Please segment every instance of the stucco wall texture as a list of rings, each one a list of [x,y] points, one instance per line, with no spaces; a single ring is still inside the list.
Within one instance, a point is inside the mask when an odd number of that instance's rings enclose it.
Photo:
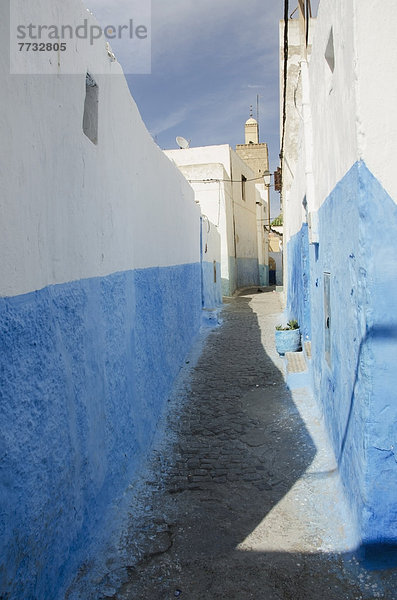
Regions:
[[[304,341],[311,339],[310,291],[310,275],[309,248],[308,229],[307,224],[303,224],[301,229],[290,241],[287,248],[288,252],[288,263],[293,267],[289,270],[288,293],[288,299],[287,301],[290,319],[296,319],[300,325],[301,330]]]
[[[221,265],[221,238],[217,228],[208,218],[201,217],[201,258],[202,280],[202,307],[208,309],[214,309],[222,305]]]
[[[256,204],[259,194],[254,182],[255,174],[229,145],[221,145],[165,151],[166,156],[176,164],[187,179],[191,182],[202,211],[217,227],[221,237],[221,263],[222,295],[231,296],[238,287],[259,285],[258,246]],[[245,191],[245,198],[243,198],[242,176],[246,178]],[[204,181],[213,178],[212,182]]]
[[[303,90],[310,109],[310,120],[304,119],[299,135],[300,158],[293,166],[293,178],[285,207],[286,216],[285,257],[288,263],[288,312],[299,319],[306,333],[312,340],[313,383],[328,425],[348,498],[356,519],[358,539],[364,545],[397,543],[397,462],[395,454],[397,435],[396,369],[397,353],[397,248],[395,240],[397,231],[396,180],[391,176],[396,154],[395,79],[391,72],[397,52],[390,24],[397,15],[397,6],[392,1],[364,3],[323,0],[320,4],[309,65],[309,89]],[[313,215],[318,217],[318,242],[310,243],[310,229]],[[313,173],[314,195],[307,207],[308,180],[304,173]],[[334,69],[330,68],[325,56],[325,49],[332,39]],[[379,69],[374,69],[371,58],[376,52]]]
[[[145,269],[53,286],[26,295],[0,299],[0,328],[2,332],[0,414],[2,431],[1,450],[0,520],[1,594],[11,598],[57,598],[97,537],[102,538],[108,526],[106,517],[112,504],[132,481],[152,442],[158,419],[180,366],[200,325],[201,316],[200,287],[200,266],[195,264],[166,268]]]
[[[357,162],[337,185],[319,211],[320,245],[310,245],[310,262],[303,272],[298,268],[291,271],[289,310],[301,318],[305,331],[311,323],[314,387],[323,407],[347,494],[357,519],[359,537],[364,543],[393,542],[397,540],[396,496],[397,464],[395,453],[397,413],[395,367],[397,359],[397,251],[394,239],[397,226],[397,206],[362,162]],[[307,228],[304,224],[302,229],[290,242],[289,259],[299,265],[295,255],[305,255]],[[330,274],[330,359],[326,359],[326,326],[324,276]],[[348,237],[340,225],[342,220],[354,225]],[[308,307],[312,309],[310,320],[307,314]],[[309,279],[309,291],[306,286],[305,277]]]
[[[111,509],[143,464],[175,377],[201,325],[202,281],[200,246],[200,212],[189,184],[153,142],[142,121],[118,63],[110,60],[103,40],[96,40],[87,57],[77,47],[68,67],[75,75],[62,75],[62,59],[46,77],[10,77],[7,52],[1,53],[2,108],[0,116],[0,255],[0,428],[0,598],[47,600],[64,597],[64,590],[99,538],[106,537]],[[98,144],[94,145],[82,131],[87,70],[99,87]],[[58,9],[71,24],[85,18],[95,22],[80,1],[41,0],[40,7],[49,22],[57,22]],[[7,2],[0,5],[0,33],[7,49],[9,19]]]

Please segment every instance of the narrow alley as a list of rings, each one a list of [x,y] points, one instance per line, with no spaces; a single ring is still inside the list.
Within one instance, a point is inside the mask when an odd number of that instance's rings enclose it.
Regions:
[[[281,311],[279,295],[271,290],[261,293],[255,289],[227,301],[220,315],[221,325],[210,332],[204,341],[200,357],[193,365],[189,378],[172,401],[168,417],[166,447],[157,448],[151,469],[135,501],[141,506],[130,507],[131,519],[120,543],[108,552],[105,572],[96,571],[95,579],[89,571],[83,572],[69,591],[68,599],[159,600],[181,597],[190,600],[214,599],[315,600],[396,598],[397,580],[392,571],[367,571],[348,549],[354,542],[334,463],[315,403],[307,390],[288,391],[282,374],[283,362],[274,349],[274,328]]]
[[[0,1],[0,31],[5,49],[0,56],[1,107],[0,118],[0,425],[0,600],[221,600],[397,600],[397,180],[394,173],[397,156],[396,0],[280,0],[276,2],[229,0],[89,0]]]

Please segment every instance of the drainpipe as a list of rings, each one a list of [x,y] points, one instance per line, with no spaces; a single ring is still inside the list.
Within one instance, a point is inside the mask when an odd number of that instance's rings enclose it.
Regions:
[[[315,196],[315,190],[313,170],[313,135],[310,96],[308,65],[307,61],[304,60],[300,62],[302,78],[302,114],[304,126],[305,162],[306,194],[309,234],[309,243],[314,244],[319,243],[318,220],[318,213],[316,209]]]

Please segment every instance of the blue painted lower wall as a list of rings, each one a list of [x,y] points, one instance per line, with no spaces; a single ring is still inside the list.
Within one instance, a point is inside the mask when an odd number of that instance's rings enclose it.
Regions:
[[[259,267],[257,258],[237,258],[237,288],[240,288],[259,285]]]
[[[308,247],[306,226],[290,241],[288,249],[289,277],[288,310],[311,325],[314,381],[315,391],[322,404],[347,494],[357,519],[360,537],[364,543],[397,542],[397,402],[397,246],[396,242],[397,220],[397,206],[361,160],[355,164],[327,198],[319,211],[319,244]],[[325,280],[329,277],[330,354],[326,360],[326,345]]]
[[[0,300],[1,360],[0,416],[2,433],[0,444],[0,597],[20,600],[46,600],[62,597],[62,591],[87,553],[91,541],[106,528],[106,516],[113,501],[121,495],[145,457],[152,442],[158,420],[176,376],[201,322],[201,281],[200,264],[140,270],[53,286],[26,295]]]
[[[228,274],[221,270],[221,280],[222,296],[232,296],[235,290],[237,285],[236,272],[236,259],[233,257],[228,257]]]
[[[202,276],[203,284],[202,288],[203,294],[202,302],[204,308],[216,308],[222,304],[222,292],[221,269],[220,263],[216,262],[217,263],[202,261]]]
[[[228,270],[228,277],[222,276],[222,294],[226,296],[232,296],[235,291],[241,288],[260,285],[258,258],[241,258],[229,257],[228,262],[229,269]]]
[[[288,296],[287,300],[288,314],[288,318],[298,320],[304,341],[311,338],[310,292],[310,275],[309,252],[309,241],[307,224],[303,224],[302,228],[289,242],[287,251],[288,253],[287,259],[288,269]]]
[[[259,285],[262,286],[269,286],[269,266],[267,265],[259,265]]]

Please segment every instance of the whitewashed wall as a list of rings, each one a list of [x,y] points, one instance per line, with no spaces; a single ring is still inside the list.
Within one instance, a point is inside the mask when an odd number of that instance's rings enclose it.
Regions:
[[[311,111],[313,126],[313,169],[315,184],[315,209],[319,207],[334,187],[359,157],[357,138],[357,107],[355,66],[357,58],[355,43],[354,18],[355,2],[344,3],[321,0],[313,40],[313,47],[309,70],[311,102]],[[325,58],[325,53],[332,26],[333,32],[335,67],[333,74]]]
[[[210,220],[217,228],[219,232],[221,241],[221,268],[223,278],[229,278],[229,258],[230,254],[233,250],[233,229],[232,210],[231,187],[229,181],[229,177],[222,163],[199,164],[185,165],[179,167],[180,171],[190,183],[194,191],[196,202],[199,203],[202,214]],[[217,181],[205,182],[206,179],[213,179]],[[174,159],[178,159],[177,155]],[[168,155],[169,151],[165,153]]]
[[[200,204],[206,190],[209,190],[210,204],[204,201],[203,210],[213,222],[218,223],[218,216],[216,212],[219,203],[211,200],[225,194],[230,196],[234,206],[228,207],[228,213],[234,210],[237,216],[238,230],[237,234],[238,256],[245,258],[257,258],[258,253],[256,237],[251,236],[252,231],[256,231],[256,202],[255,175],[245,162],[227,145],[221,145],[175,150],[166,150],[166,155],[177,164],[192,182]],[[212,184],[206,183],[201,184],[194,180],[199,179],[221,178],[221,170],[213,165],[222,165],[227,176],[226,180],[232,180],[232,182],[220,182],[227,184],[225,193],[221,190],[216,182]],[[242,200],[241,185],[241,178],[243,174],[246,178],[246,201]],[[232,228],[228,227],[228,246],[229,256],[233,256],[231,252],[234,242],[230,234]],[[189,171],[183,168],[189,165]],[[227,186],[231,189],[228,194]]]
[[[170,167],[169,163],[146,130],[118,63],[109,60],[103,40],[98,40],[90,56],[74,53],[75,71],[83,74],[62,76],[62,69],[53,64],[53,74],[46,76],[10,76],[7,51],[0,54],[0,67],[2,86],[0,120],[0,131],[3,142],[0,148],[1,211],[3,223],[8,223],[0,237],[0,294],[15,295],[53,284],[140,267],[161,266],[198,261],[199,229],[191,216],[200,212],[193,204],[193,193],[178,171]],[[86,70],[94,76],[99,87],[99,142],[96,147],[82,132]],[[78,0],[72,0],[69,7],[71,23],[83,17],[95,22]],[[56,19],[57,3],[47,1],[47,20]],[[3,39],[6,47],[8,16],[2,6]],[[169,235],[174,235],[174,244],[168,244]],[[108,75],[95,75],[107,71]]]
[[[293,181],[287,180],[285,207],[285,229],[284,262],[287,266],[288,313],[298,318],[305,336],[312,340],[312,363],[314,391],[322,406],[349,502],[359,544],[385,544],[385,550],[397,540],[396,512],[396,463],[393,453],[397,412],[395,404],[390,402],[396,386],[395,368],[397,341],[396,305],[397,289],[397,253],[395,241],[397,226],[397,186],[394,174],[397,155],[397,121],[395,107],[397,99],[395,25],[397,21],[397,4],[393,1],[321,0],[315,29],[307,79],[305,61],[301,61],[302,87],[301,122],[297,145],[291,149],[293,155],[298,155]],[[302,206],[304,197],[308,200],[309,216]]]
[[[0,324],[1,338],[0,361],[1,383],[0,415],[2,467],[0,537],[0,596],[23,600],[27,598],[63,598],[74,575],[107,538],[116,520],[112,511],[146,460],[175,379],[201,325],[200,211],[190,185],[156,145],[144,126],[118,63],[111,60],[102,39],[86,51],[78,44],[72,44],[69,64],[47,60],[48,75],[10,75],[8,2],[0,3],[0,34],[4,48],[0,56]],[[36,7],[47,23],[56,23],[60,14],[66,23],[95,22],[79,0],[40,0]],[[99,89],[99,122],[97,146],[82,132],[87,72],[94,78]]]
[[[356,160],[363,159],[369,168],[393,198],[397,198],[397,188],[392,157],[397,155],[397,135],[394,108],[397,98],[397,81],[393,73],[393,66],[397,59],[397,48],[394,42],[394,28],[397,18],[397,4],[391,0],[368,2],[353,1],[348,3],[334,2],[330,0],[321,0],[313,42],[313,54],[310,60],[310,78],[311,92],[314,97],[321,98],[321,102],[311,102],[315,151],[313,168],[316,184],[316,196],[318,207]],[[332,74],[324,56],[331,28],[333,32],[335,59],[335,68]],[[337,152],[329,155],[328,148],[336,148]]]
[[[202,219],[202,239],[201,243],[202,251],[202,299],[203,307],[207,309],[214,309],[222,304],[221,262],[221,237],[218,229],[215,224],[211,222],[208,218],[203,216]]]
[[[256,202],[257,198],[256,191],[255,182],[256,175],[238,155],[235,151],[231,149],[231,163],[232,193],[236,218],[237,252],[237,258],[258,259],[258,251],[257,236],[252,232],[256,232]],[[245,201],[242,197],[242,190],[241,181],[243,175],[247,180],[245,186],[246,188]]]
[[[255,285],[259,284],[256,204],[257,194],[255,183],[256,176],[247,164],[227,145],[223,145],[164,151],[166,155],[178,166],[195,190],[196,200],[200,203],[202,210],[218,227],[221,235],[222,245],[222,278],[229,282],[224,289],[225,294],[233,293],[236,287],[244,285],[250,281]],[[242,176],[246,177],[246,198],[242,199]],[[207,179],[214,179],[220,181],[203,182]]]
[[[180,167],[180,166],[218,163],[223,165],[229,178],[231,174],[230,167],[230,146],[226,144],[218,145],[198,147],[192,147],[187,149],[167,150],[166,149],[165,154]]]
[[[397,183],[395,165],[397,154],[397,121],[395,117],[397,100],[397,78],[394,71],[397,60],[396,28],[397,20],[397,3],[393,0],[373,0],[369,2],[362,2],[355,0],[355,16],[356,38],[358,94],[358,130],[360,155],[365,161],[368,167],[392,198],[397,202]]]

